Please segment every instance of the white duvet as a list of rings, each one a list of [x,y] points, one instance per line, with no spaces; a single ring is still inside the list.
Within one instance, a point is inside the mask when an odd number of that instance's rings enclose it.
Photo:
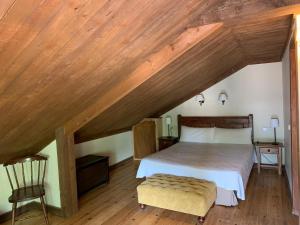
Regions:
[[[223,144],[197,143],[181,142],[174,145],[169,148],[146,157],[141,162],[137,174],[137,178],[149,177],[154,174],[159,173],[170,174],[180,176],[185,176],[197,178],[215,182],[218,187],[228,190],[236,191],[238,199],[245,200],[245,191],[250,173],[254,162],[253,157],[253,145],[247,144]]]

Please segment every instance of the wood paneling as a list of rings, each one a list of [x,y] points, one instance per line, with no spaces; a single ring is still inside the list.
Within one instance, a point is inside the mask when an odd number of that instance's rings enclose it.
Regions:
[[[4,17],[8,12],[11,7],[12,9],[13,4],[17,1],[15,0],[3,0],[2,2],[1,0],[0,9],[0,18],[1,20],[3,16]]]
[[[195,92],[206,88],[214,82],[225,77],[233,69],[249,64],[246,53],[259,62],[267,62],[280,59],[277,54],[283,45],[289,20],[285,16],[299,10],[299,5],[294,5],[298,1],[268,0],[228,1],[230,0],[190,1],[181,0],[149,1],[128,0],[108,1],[86,0],[51,1],[37,0],[5,0],[0,3],[0,127],[0,163],[13,156],[35,153],[55,139],[55,129],[65,126],[69,134],[87,125],[75,135],[85,140],[122,130],[131,126],[146,116],[161,112]],[[178,40],[191,31],[206,36],[204,41],[192,39],[193,35],[186,35],[186,41],[181,42],[185,45],[176,44]],[[213,23],[224,22],[229,24],[210,33],[202,33],[205,29],[214,27]],[[254,14],[265,18],[253,24],[246,21]],[[121,121],[127,114],[134,115],[127,122]],[[100,119],[107,116],[107,112],[111,113],[109,119],[104,122]],[[258,48],[257,54],[253,51],[252,46]],[[132,75],[141,71],[142,76]],[[126,106],[118,111],[120,105]],[[157,89],[157,95],[151,96]],[[146,102],[145,106],[141,107],[142,102]],[[95,131],[88,131],[95,126]],[[160,65],[160,59],[165,60]]]
[[[196,216],[171,211],[147,206],[145,210],[140,210],[137,200],[136,187],[140,182],[135,177],[136,173],[136,169],[132,161],[110,172],[112,173],[110,183],[106,186],[95,189],[80,199],[80,209],[78,213],[71,218],[65,219],[49,214],[49,220],[52,225],[90,225],[94,224],[111,225],[188,225],[196,224],[197,220]],[[286,176],[278,176],[275,170],[263,170],[259,175],[255,168],[250,176],[246,191],[246,200],[239,202],[239,207],[231,207],[215,206],[209,212],[206,219],[205,225],[298,225],[298,217],[291,215],[291,202],[288,193],[288,186]],[[43,215],[38,211],[30,211],[17,218],[19,223],[23,225],[43,224]],[[2,225],[9,225],[11,222],[7,222]]]
[[[240,69],[249,64],[260,62],[274,62],[279,61],[287,39],[290,25],[290,16],[277,17],[261,21],[258,17],[256,20],[251,19],[230,26],[226,24],[184,54],[176,60],[165,67],[148,80],[135,89],[116,104],[106,110],[93,120],[76,132],[76,142],[87,141],[90,136],[94,138],[98,135],[111,129],[115,129],[129,126],[136,123],[145,117],[153,116],[158,116],[188,99],[194,95],[204,90],[218,81],[223,79]],[[255,26],[255,21],[260,26]],[[253,50],[254,46],[257,51]],[[110,117],[113,113],[114,117]]]
[[[83,126],[89,121],[90,121],[106,109],[113,105],[143,83],[148,80],[155,75],[166,66],[177,59],[186,52],[192,48],[197,44],[206,39],[209,35],[213,33],[217,30],[221,28],[222,24],[218,22],[217,24],[207,25],[190,29],[181,34],[174,42],[168,45],[156,53],[150,56],[145,63],[141,64],[133,73],[128,75],[127,79],[122,82],[114,87],[103,95],[98,101],[76,116],[66,123],[66,127],[68,132],[74,132]]]

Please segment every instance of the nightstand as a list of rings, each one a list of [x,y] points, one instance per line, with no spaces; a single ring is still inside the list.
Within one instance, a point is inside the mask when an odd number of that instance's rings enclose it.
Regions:
[[[282,148],[284,147],[282,143],[274,144],[270,142],[256,142],[255,145],[257,158],[258,164],[258,173],[260,173],[261,168],[275,168],[278,170],[278,174],[281,175],[282,173]],[[277,156],[277,164],[262,164],[261,161],[261,154],[276,154]]]
[[[160,151],[173,145],[177,143],[178,141],[178,137],[171,137],[173,136],[167,137],[169,136],[163,136],[165,137],[160,137],[159,140],[159,151]]]

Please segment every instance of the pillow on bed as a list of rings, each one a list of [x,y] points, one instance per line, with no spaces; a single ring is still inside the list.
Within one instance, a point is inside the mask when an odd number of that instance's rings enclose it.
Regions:
[[[214,143],[221,143],[240,144],[252,144],[251,140],[251,136],[252,128],[232,129],[219,128],[215,128]]]
[[[181,134],[180,141],[183,142],[188,142],[205,143],[209,143],[213,142],[214,138],[214,129],[216,128],[196,128],[184,126],[181,126]]]

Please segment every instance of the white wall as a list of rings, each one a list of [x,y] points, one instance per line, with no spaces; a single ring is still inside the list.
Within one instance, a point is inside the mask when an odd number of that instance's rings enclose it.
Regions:
[[[48,162],[47,173],[45,178],[46,194],[46,203],[53,206],[57,207],[61,207],[60,195],[59,176],[58,165],[57,152],[56,141],[54,141],[51,143],[40,152],[40,154],[45,155],[48,157]]]
[[[99,139],[94,140],[75,145],[76,155],[77,158],[83,156],[90,154],[102,155],[111,157],[110,158],[110,165],[112,165],[132,156],[133,156],[133,143],[132,132],[131,131],[127,132],[126,132]]]
[[[270,119],[272,115],[278,115],[280,122],[280,126],[277,130],[277,134],[278,140],[283,141],[284,137],[283,103],[282,78],[282,62],[277,63],[251,65],[246,67],[220,82],[203,92],[205,99],[205,103],[201,106],[196,102],[194,97],[175,108],[163,115],[163,117],[170,115],[173,119],[173,135],[177,135],[177,115],[180,114],[184,116],[212,116],[235,115],[247,115],[251,113],[254,114],[254,127],[255,141],[273,141],[273,130],[269,128],[266,132],[261,128],[270,126]],[[223,105],[217,101],[220,91],[226,91],[230,99]],[[263,158],[263,162],[274,162],[276,158],[274,157],[268,157],[268,159]],[[166,134],[166,128],[164,122],[164,134]]]
[[[45,180],[46,196],[46,203],[53,206],[57,207],[61,207],[60,200],[59,176],[58,171],[57,156],[56,143],[54,140],[53,142],[43,149],[40,154],[48,156],[48,160],[47,164]],[[0,169],[0,185],[1,183],[0,190],[0,215],[11,210],[11,204],[8,203],[8,199],[11,194],[11,190],[6,172],[3,166],[1,164]],[[22,203],[25,204],[27,203]]]
[[[289,48],[287,48],[283,58],[282,61],[283,81],[283,98],[284,118],[284,134],[285,154],[285,168],[289,182],[290,190],[292,190],[292,185],[291,158],[291,132],[289,128],[290,122],[291,124],[290,112],[291,114],[290,107],[290,67],[289,52]]]

